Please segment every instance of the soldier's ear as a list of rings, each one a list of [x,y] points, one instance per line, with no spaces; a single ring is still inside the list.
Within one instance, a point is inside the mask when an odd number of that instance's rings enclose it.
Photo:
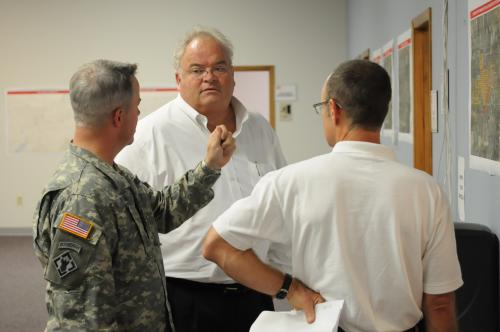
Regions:
[[[120,106],[121,107],[117,107],[112,113],[112,120],[113,126],[117,127],[121,127],[123,125],[124,115],[124,111],[122,107]]]

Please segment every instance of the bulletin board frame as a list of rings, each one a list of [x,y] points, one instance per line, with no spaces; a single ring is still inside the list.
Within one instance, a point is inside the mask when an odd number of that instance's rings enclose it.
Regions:
[[[272,128],[275,128],[275,69],[273,65],[253,65],[251,66],[234,66],[236,87],[235,88],[235,96],[240,99],[247,108],[252,111],[256,111],[264,116],[269,122]],[[238,85],[251,84],[253,88],[249,89],[245,89],[245,96],[238,95]],[[264,84],[253,82],[255,75],[251,74],[256,74],[259,76],[268,77]],[[253,105],[256,105],[257,110],[253,109]],[[253,103],[257,102],[261,103],[258,105]]]

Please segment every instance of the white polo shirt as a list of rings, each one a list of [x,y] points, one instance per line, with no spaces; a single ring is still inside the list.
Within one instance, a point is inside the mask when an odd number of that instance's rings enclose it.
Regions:
[[[265,239],[290,247],[293,275],[315,290],[319,291],[326,299],[345,299],[345,306],[339,323],[346,331],[403,331],[415,325],[422,318],[421,305],[423,293],[438,294],[454,291],[463,284],[456,251],[454,232],[447,200],[436,181],[425,173],[397,163],[391,150],[379,144],[343,141],[336,144],[332,152],[269,173],[257,185],[250,196],[237,202],[212,225],[224,239],[237,248],[244,250],[252,247],[258,239]]]
[[[237,99],[233,97],[231,104],[236,114],[236,131],[233,135],[236,140],[236,150],[231,160],[222,170],[221,176],[213,187],[216,196],[212,201],[181,226],[167,234],[160,234],[166,276],[205,282],[226,283],[235,282],[213,263],[202,258],[202,242],[212,222],[235,201],[249,195],[257,181],[268,171],[278,169],[286,164],[277,136],[267,121],[259,114],[247,111]],[[126,167],[140,178],[158,190],[172,183],[205,158],[208,138],[210,133],[207,127],[207,118],[199,113],[183,100],[180,94],[177,98],[139,121],[133,144],[125,148],[115,159],[117,163]],[[268,244],[264,241],[255,247],[261,258],[266,256]],[[270,254],[277,264],[279,256],[274,249]]]

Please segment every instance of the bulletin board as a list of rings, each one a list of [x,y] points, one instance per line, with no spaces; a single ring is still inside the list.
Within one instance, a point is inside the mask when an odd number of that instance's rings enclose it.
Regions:
[[[259,113],[267,119],[272,127],[275,128],[275,81],[274,66],[268,65],[264,66],[235,66],[235,84],[234,96],[238,98],[245,106],[250,111]]]

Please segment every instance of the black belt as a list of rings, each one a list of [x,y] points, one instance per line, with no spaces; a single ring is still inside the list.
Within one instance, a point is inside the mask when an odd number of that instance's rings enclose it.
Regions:
[[[167,285],[170,284],[197,290],[204,291],[210,291],[226,293],[246,293],[250,291],[250,289],[240,284],[236,283],[228,284],[206,283],[189,280],[180,278],[166,277]]]
[[[417,327],[414,327],[405,331],[403,332],[417,332],[419,331]],[[345,332],[342,328],[338,327],[338,332]]]

